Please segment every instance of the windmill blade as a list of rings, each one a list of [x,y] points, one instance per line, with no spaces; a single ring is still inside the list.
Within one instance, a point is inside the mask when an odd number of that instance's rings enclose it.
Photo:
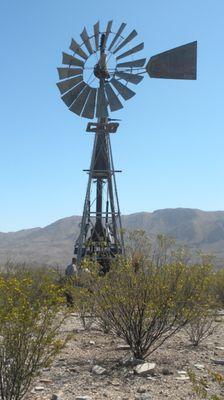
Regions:
[[[137,84],[141,82],[143,78],[143,76],[136,74],[129,73],[123,72],[115,72],[115,75],[128,82],[135,84]]]
[[[99,20],[94,26],[94,32],[95,46],[95,50],[98,51],[99,47]]]
[[[149,62],[146,66],[146,70],[151,78],[177,79],[186,79],[195,80],[197,72],[197,42],[195,41],[182,46],[180,46],[162,53],[156,55],[150,58]]]
[[[64,79],[83,74],[83,69],[79,68],[73,69],[75,68],[57,68],[59,76],[59,79]]]
[[[145,65],[146,59],[147,58],[142,58],[144,59],[133,60],[135,61],[130,61],[122,63],[118,63],[116,67],[119,68],[128,68],[143,67]]]
[[[83,82],[82,82],[79,84],[71,90],[62,96],[62,99],[69,108],[70,106],[81,92],[84,88],[87,85]]]
[[[71,42],[70,49],[80,56],[82,58],[86,60],[88,59],[88,55],[84,52],[79,44],[72,38]]]
[[[114,78],[112,78],[110,82],[116,89],[120,95],[121,95],[124,100],[127,100],[134,96],[136,93],[123,84],[119,81]]]
[[[85,105],[82,113],[81,116],[89,119],[93,119],[94,117],[95,106],[96,100],[97,89],[93,88],[91,88],[91,90]]]
[[[87,33],[86,28],[84,28],[83,31],[80,36],[81,36],[82,39],[85,45],[85,46],[91,55],[92,53],[93,55],[93,51],[89,37]]]
[[[136,30],[133,30],[128,36],[127,38],[123,40],[119,46],[111,53],[115,54],[116,53],[127,44],[137,36],[137,34]]]
[[[108,82],[105,87],[107,97],[110,108],[111,111],[115,111],[120,109],[124,107],[123,106],[118,97],[113,90],[110,84]]]
[[[72,104],[69,109],[73,112],[77,114],[78,115],[80,115],[84,106],[85,103],[91,90],[90,86],[88,85],[87,84],[81,93],[80,93],[76,99]]]
[[[111,31],[111,27],[112,27],[113,20],[110,20],[107,25],[106,31],[105,33],[105,37],[104,44],[106,45],[107,40]]]
[[[99,87],[97,91],[97,98],[96,113],[96,117],[98,118],[102,117],[106,117],[108,116],[108,112],[107,107],[108,104],[105,93],[105,89],[103,87]]]
[[[62,64],[69,65],[77,66],[80,67],[84,67],[84,62],[76,58],[71,55],[64,52],[62,53],[63,55]]]
[[[108,49],[110,52],[111,50],[119,38],[126,25],[126,23],[122,23],[119,28],[112,41]]]
[[[137,52],[138,52],[144,48],[144,44],[143,42],[133,48],[123,53],[117,57],[116,56],[116,60],[119,60],[120,59],[136,53]]]
[[[66,92],[74,87],[78,84],[83,81],[83,77],[80,75],[74,78],[68,79],[61,82],[58,82],[57,85],[61,93],[62,94]]]

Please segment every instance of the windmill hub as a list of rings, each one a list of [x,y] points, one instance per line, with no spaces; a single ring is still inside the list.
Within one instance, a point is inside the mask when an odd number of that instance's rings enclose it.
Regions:
[[[89,35],[85,27],[80,36],[82,41],[80,45],[72,38],[70,49],[74,54],[63,53],[63,62],[64,66],[58,69],[60,81],[56,84],[61,92],[61,98],[71,111],[82,117],[90,119],[96,118],[96,122],[88,123],[86,132],[94,132],[94,138],[93,151],[89,170],[85,170],[88,174],[88,181],[79,236],[75,244],[74,254],[76,255],[78,267],[81,268],[81,260],[87,256],[94,256],[102,266],[104,271],[108,270],[111,258],[118,254],[124,254],[124,246],[122,225],[115,176],[116,171],[114,167],[110,139],[110,134],[116,132],[119,124],[111,121],[117,121],[109,118],[109,112],[113,112],[123,108],[123,102],[130,99],[135,95],[135,91],[128,84],[137,85],[142,81],[146,71],[151,78],[182,79],[196,79],[197,41],[152,56],[146,64],[146,58],[133,59],[144,47],[144,42],[133,44],[133,40],[137,39],[137,33],[134,29],[127,35],[123,34],[127,23],[122,23],[116,31],[112,31],[113,21],[109,21],[104,32],[100,33],[100,26],[98,21],[93,28],[93,34]]]
[[[94,67],[94,75],[99,79],[109,79],[110,77],[109,71],[108,71],[107,67],[106,58],[106,54],[102,54],[99,61]]]
[[[99,79],[109,79],[110,77],[110,75],[107,68],[107,56],[105,47],[106,45],[106,38],[105,34],[103,34],[101,35],[100,48],[100,58],[97,64],[95,65],[94,70],[94,75]]]

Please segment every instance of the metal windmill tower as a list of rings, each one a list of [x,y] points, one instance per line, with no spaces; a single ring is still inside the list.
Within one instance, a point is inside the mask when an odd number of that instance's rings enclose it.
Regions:
[[[138,33],[133,29],[127,36],[124,32],[127,25],[123,22],[115,32],[112,28],[113,21],[109,21],[105,30],[101,31],[98,21],[93,28],[93,34],[89,35],[85,27],[81,34],[81,45],[72,39],[70,49],[74,54],[63,53],[62,63],[67,67],[58,68],[60,81],[56,84],[61,92],[61,98],[71,111],[82,117],[89,119],[96,118],[96,122],[88,122],[86,130],[95,134],[92,156],[89,170],[85,170],[89,175],[79,236],[75,244],[74,252],[77,257],[77,263],[79,267],[83,256],[95,256],[106,272],[109,267],[110,259],[117,254],[124,253],[121,218],[115,176],[116,171],[114,167],[110,139],[110,134],[116,132],[119,125],[114,119],[109,118],[109,112],[113,112],[123,108],[122,100],[127,100],[133,97],[136,93],[127,85],[132,84],[136,85],[141,82],[146,72],[152,78],[181,79],[196,80],[197,41],[190,43],[153,56],[146,63],[146,58],[133,59],[144,47],[144,43],[134,43]]]

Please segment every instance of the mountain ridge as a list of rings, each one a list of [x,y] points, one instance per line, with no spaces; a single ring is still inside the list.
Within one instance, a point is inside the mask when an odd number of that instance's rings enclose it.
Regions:
[[[174,238],[178,244],[187,246],[194,251],[200,249],[207,253],[213,253],[219,258],[224,258],[224,211],[204,211],[199,209],[183,208],[167,208],[148,212],[144,211],[122,216],[123,225],[126,230],[144,229],[152,238],[161,233]],[[76,215],[68,217],[62,218],[44,227],[39,227],[20,230],[16,232],[0,232],[0,264],[9,260],[19,262],[66,265],[72,257],[74,242],[78,234],[81,217]]]

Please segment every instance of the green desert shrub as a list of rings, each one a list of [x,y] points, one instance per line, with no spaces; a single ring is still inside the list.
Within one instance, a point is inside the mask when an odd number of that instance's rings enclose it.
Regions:
[[[219,270],[214,274],[214,282],[213,286],[214,290],[214,297],[215,295],[220,305],[220,307],[223,307],[224,309],[224,268],[223,268]]]
[[[208,337],[213,334],[215,330],[217,325],[215,322],[217,314],[218,302],[217,297],[214,291],[214,278],[215,274],[213,269],[214,268],[207,264],[202,264],[202,266],[191,266],[190,270],[200,282],[199,295],[196,302],[194,306],[194,314],[192,318],[189,322],[185,327],[185,330],[192,345],[197,346],[202,342]]]
[[[92,263],[89,267],[90,273],[86,287],[88,292],[88,301],[95,305],[95,311],[97,316],[103,324],[109,327],[110,332],[113,332],[126,341],[136,358],[144,358],[150,354],[166,340],[188,323],[194,316],[196,304],[201,302],[203,285],[199,277],[207,274],[206,266],[187,266],[181,263],[170,264],[168,265],[154,266],[150,263],[139,263],[137,270],[132,258],[119,257],[115,259],[111,266],[110,270],[102,279],[97,272],[97,266]],[[83,291],[83,300],[85,296]]]
[[[194,371],[190,370],[189,369],[188,373],[192,385],[193,391],[197,396],[198,399],[217,400],[222,400],[223,398],[224,382],[224,376],[221,374],[210,370],[204,371],[208,373],[202,377],[200,376],[198,377]]]
[[[49,365],[61,348],[63,344],[58,337],[60,327],[63,322],[63,317],[57,314],[64,302],[61,291],[57,286],[53,284],[50,278],[40,276],[37,280],[31,273],[24,270],[20,277],[17,273],[8,274],[10,273],[0,275],[0,395],[3,400],[19,400],[23,398],[29,389],[33,379],[41,369]]]

